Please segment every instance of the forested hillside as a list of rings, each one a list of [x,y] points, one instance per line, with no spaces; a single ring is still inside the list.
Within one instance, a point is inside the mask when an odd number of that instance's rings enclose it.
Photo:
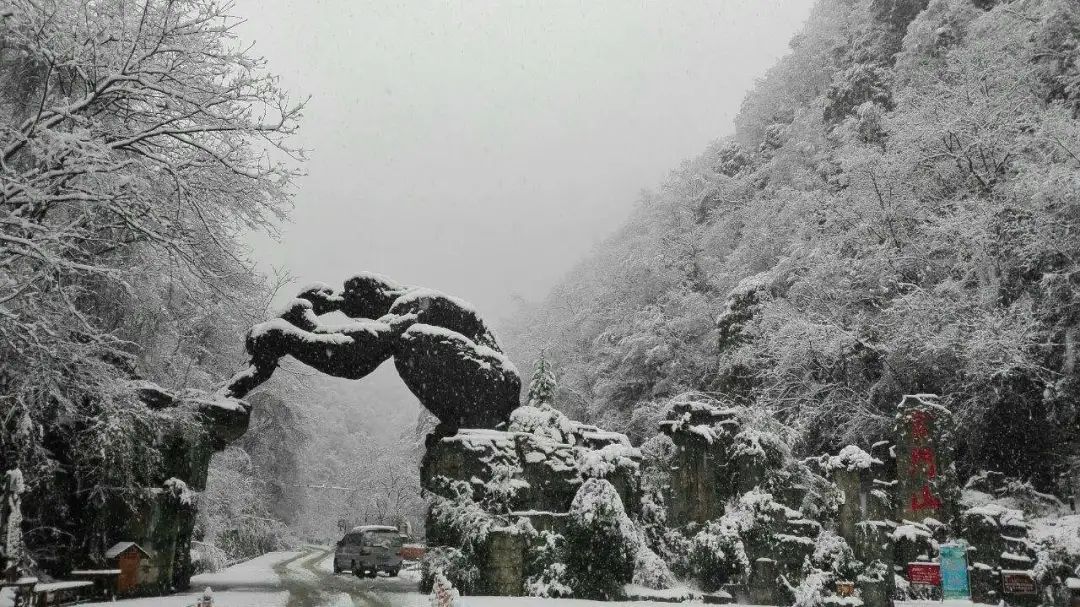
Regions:
[[[645,194],[625,225],[568,275],[541,305],[520,315],[504,336],[523,367],[543,349],[560,376],[557,405],[572,416],[641,437],[651,434],[670,397],[692,389],[771,411],[796,430],[797,449],[807,454],[852,443],[867,446],[888,430],[903,393],[938,392],[964,428],[957,438],[962,467],[996,469],[1050,486],[1072,467],[1080,389],[1077,372],[1080,305],[1080,5],[1071,0],[820,0],[790,50],[749,92],[730,135],[679,166],[660,187]]]

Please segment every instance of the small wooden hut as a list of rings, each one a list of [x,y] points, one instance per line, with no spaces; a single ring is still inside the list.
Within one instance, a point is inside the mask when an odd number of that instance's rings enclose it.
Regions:
[[[152,570],[151,555],[136,543],[128,542],[117,542],[105,552],[106,559],[113,563],[120,571],[117,582],[117,594],[123,595],[137,592],[139,586],[155,582],[148,573]]]

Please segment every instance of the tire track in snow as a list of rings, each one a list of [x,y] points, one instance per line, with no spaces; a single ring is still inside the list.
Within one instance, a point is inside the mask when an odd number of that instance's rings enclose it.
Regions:
[[[379,593],[377,589],[364,585],[360,579],[353,576],[336,575],[317,566],[332,554],[332,549],[305,547],[300,555],[279,563],[275,568],[285,589],[290,593],[287,607],[392,607],[393,603]]]

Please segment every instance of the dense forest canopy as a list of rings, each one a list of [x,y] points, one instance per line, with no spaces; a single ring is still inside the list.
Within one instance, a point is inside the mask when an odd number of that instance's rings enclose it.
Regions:
[[[516,318],[508,335],[511,351],[522,364],[543,350],[559,374],[558,406],[574,416],[642,438],[651,434],[669,399],[691,389],[773,412],[796,430],[797,449],[809,454],[851,443],[867,446],[890,430],[896,405],[904,393],[938,392],[966,429],[959,435],[960,464],[969,470],[986,467],[1029,478],[1047,488],[1072,467],[1080,387],[1076,373],[1080,315],[1080,127],[1080,6],[1069,0],[820,0],[790,50],[747,95],[733,132],[677,168],[659,188],[644,194],[632,217],[556,287],[546,301]]]

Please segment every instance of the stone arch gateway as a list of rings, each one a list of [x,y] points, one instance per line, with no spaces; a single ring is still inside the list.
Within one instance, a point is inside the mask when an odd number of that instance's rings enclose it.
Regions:
[[[399,375],[421,404],[440,420],[443,432],[451,433],[458,428],[491,428],[508,419],[511,411],[519,406],[521,382],[517,369],[501,351],[494,336],[470,304],[434,290],[403,285],[377,274],[364,272],[346,280],[341,292],[321,283],[304,288],[277,317],[252,327],[245,340],[251,364],[232,378],[224,389],[225,398],[241,399],[271,376],[283,356],[290,356],[315,369],[332,376],[355,380],[366,376],[392,357]],[[337,312],[350,319],[346,322],[326,322],[324,316]]]

